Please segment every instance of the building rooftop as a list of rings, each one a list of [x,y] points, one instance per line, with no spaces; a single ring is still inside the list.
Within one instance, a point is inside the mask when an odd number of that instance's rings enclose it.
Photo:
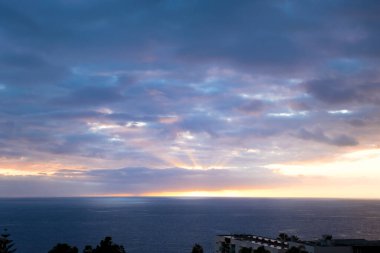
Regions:
[[[250,242],[256,244],[264,246],[271,247],[279,249],[287,249],[289,245],[288,244],[287,242],[283,242],[283,241],[271,238],[261,236],[244,234],[235,234],[231,235],[218,235],[227,238],[234,239],[234,240]]]
[[[219,235],[219,236],[233,240],[248,242],[268,247],[271,247],[279,249],[289,249],[289,243],[293,245],[296,244],[301,245],[305,245],[323,247],[329,247],[352,246],[375,246],[380,247],[380,240],[353,239],[335,239],[330,235],[324,235],[321,239],[315,240],[310,240],[283,241],[276,239],[255,235],[247,234],[231,234],[229,235]]]
[[[380,246],[380,240],[376,240],[356,239],[333,239],[329,240],[321,239],[319,240],[307,241],[303,241],[301,240],[296,243],[298,243],[307,245],[325,247],[334,246],[338,247],[339,246]]]

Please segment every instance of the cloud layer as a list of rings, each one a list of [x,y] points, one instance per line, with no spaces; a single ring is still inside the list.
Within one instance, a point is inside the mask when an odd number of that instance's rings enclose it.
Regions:
[[[379,147],[379,131],[380,78],[379,74],[380,36],[378,32],[380,5],[377,1],[291,2],[265,1],[242,1],[238,4],[227,1],[59,1],[0,1],[0,172],[3,182],[10,182],[10,174],[25,174],[30,176],[11,179],[26,182],[33,188],[33,182],[50,182],[43,173],[65,178],[60,171],[70,168],[80,169],[80,173],[69,176],[77,178],[69,184],[78,185],[80,181],[96,175],[97,181],[86,190],[62,184],[61,193],[70,188],[69,195],[118,192],[116,188],[110,191],[105,187],[117,179],[126,183],[118,191],[128,193],[157,192],[184,185],[202,190],[233,189],[234,183],[229,184],[228,178],[235,178],[237,190],[240,186],[256,188],[258,180],[269,188],[273,186],[271,181],[288,183],[288,179],[264,168],[269,164],[330,158],[353,149],[362,149]],[[0,194],[20,190],[7,183]],[[265,177],[254,181],[257,170]],[[134,185],[134,178],[144,183]],[[248,181],[238,175],[247,174]],[[125,172],[129,177],[117,177]],[[213,180],[224,183],[214,185]],[[130,168],[125,171],[117,168]]]

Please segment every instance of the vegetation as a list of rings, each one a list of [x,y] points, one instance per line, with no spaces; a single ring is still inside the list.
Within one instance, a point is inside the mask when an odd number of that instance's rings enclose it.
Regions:
[[[126,252],[123,246],[113,243],[111,237],[106,237],[100,242],[99,246],[98,244],[94,250],[92,246],[88,245],[83,249],[83,253],[126,253]],[[48,253],[78,253],[78,248],[74,246],[71,246],[65,243],[63,243],[65,244],[59,243],[51,249]]]
[[[13,242],[10,238],[10,234],[8,233],[7,229],[4,229],[4,232],[1,234],[0,239],[0,253],[13,253],[17,250],[14,248],[14,244]]]
[[[285,252],[288,253],[309,253],[301,247],[293,247],[289,249]]]
[[[111,237],[106,237],[94,248],[90,245],[85,246],[82,253],[126,253],[124,247],[113,242]],[[10,239],[10,235],[5,228],[4,231],[0,236],[0,253],[15,253],[14,242]],[[76,246],[72,246],[66,243],[59,243],[52,248],[48,253],[78,253],[79,251]],[[271,253],[262,246],[254,250],[250,247],[251,248],[244,247],[240,249],[239,253]],[[300,239],[296,236],[289,236],[285,233],[280,233],[277,239],[283,242],[291,241],[296,242]],[[303,247],[292,247],[285,252],[287,253],[307,253]],[[192,253],[203,253],[203,247],[198,244],[194,244],[192,249]],[[229,252],[229,247],[228,243],[222,243],[221,248],[221,252]],[[327,239],[331,239],[331,235],[330,237]]]
[[[279,240],[283,242],[287,242],[289,241],[296,242],[300,241],[299,237],[298,237],[295,235],[293,235],[289,236],[288,234],[284,233],[280,233],[277,238],[277,240]]]
[[[290,240],[290,237],[285,233],[280,233],[277,238],[279,240],[283,242],[286,242]]]
[[[269,253],[271,252],[267,250],[262,246],[253,251],[253,253]]]
[[[300,241],[299,237],[298,237],[294,235],[293,234],[290,238],[290,241],[295,242],[299,242]]]
[[[225,242],[222,242],[220,247],[219,249],[221,253],[229,253],[230,251],[229,244]]]
[[[192,253],[203,253],[203,247],[201,245],[197,244],[195,244],[192,249]]]
[[[245,247],[241,248],[239,252],[240,253],[270,253],[270,251],[266,250],[264,246],[262,246],[254,250],[250,247],[249,248]]]
[[[116,244],[112,242],[112,238],[110,237],[105,237],[105,239],[101,241],[99,245],[91,252],[94,253],[126,253],[126,252],[123,246],[121,245]]]
[[[92,246],[88,245],[84,247],[86,248],[83,249],[83,253],[92,253],[93,251],[93,250]]]
[[[240,249],[239,253],[252,253],[252,248],[251,247],[247,248],[248,247],[244,247]]]
[[[59,243],[51,249],[48,253],[78,253],[78,248],[74,246],[74,247],[71,246],[65,243]]]
[[[290,236],[285,233],[280,233],[277,238],[279,240],[283,242],[283,243],[286,242],[290,241],[295,242],[299,242],[300,240],[297,236],[293,235]],[[285,252],[287,253],[307,253],[307,251],[302,247],[292,247]]]

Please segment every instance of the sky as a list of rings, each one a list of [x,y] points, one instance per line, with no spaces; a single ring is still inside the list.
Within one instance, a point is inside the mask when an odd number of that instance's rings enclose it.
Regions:
[[[0,197],[101,196],[182,196],[380,198],[380,15],[380,1],[320,1],[308,0],[302,1],[150,0],[101,0],[12,1],[0,0]]]

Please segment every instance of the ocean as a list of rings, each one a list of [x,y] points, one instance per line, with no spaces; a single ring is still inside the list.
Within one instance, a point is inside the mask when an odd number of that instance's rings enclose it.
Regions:
[[[215,252],[215,236],[219,234],[240,233],[251,233],[275,238],[281,232],[296,235],[302,239],[317,239],[323,234],[331,234],[337,238],[353,238],[380,239],[380,201],[374,200],[301,199],[226,198],[108,198],[34,198],[0,199],[0,229],[7,227],[19,253],[46,253],[57,243],[67,243],[78,246],[80,253],[85,245],[96,245],[106,236],[112,236],[114,242],[123,245],[128,253],[183,253],[190,252],[194,243],[198,243],[203,246],[205,253]]]

